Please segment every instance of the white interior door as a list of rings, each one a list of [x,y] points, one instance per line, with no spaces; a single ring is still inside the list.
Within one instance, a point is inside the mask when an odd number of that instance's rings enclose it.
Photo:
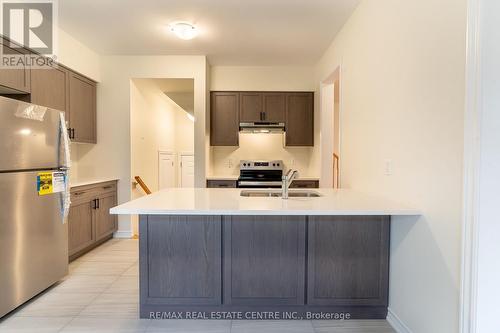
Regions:
[[[158,183],[159,190],[166,188],[171,188],[175,187],[175,161],[174,154],[165,152],[159,152],[159,185]]]
[[[180,171],[181,177],[181,187],[194,187],[194,156],[192,155],[181,155],[181,173]]]

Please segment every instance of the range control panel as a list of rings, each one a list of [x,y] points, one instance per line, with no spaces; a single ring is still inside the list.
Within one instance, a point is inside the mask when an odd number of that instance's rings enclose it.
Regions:
[[[281,160],[269,161],[257,161],[244,160],[240,161],[240,170],[283,170],[283,161]]]

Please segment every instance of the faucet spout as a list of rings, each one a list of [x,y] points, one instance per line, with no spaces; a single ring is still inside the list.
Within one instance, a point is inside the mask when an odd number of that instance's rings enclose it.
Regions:
[[[282,199],[288,199],[289,186],[290,186],[294,179],[298,178],[299,176],[299,171],[290,169],[282,178]]]

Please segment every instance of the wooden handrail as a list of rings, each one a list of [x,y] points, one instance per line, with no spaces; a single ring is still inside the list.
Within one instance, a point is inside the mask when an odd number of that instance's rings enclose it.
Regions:
[[[134,177],[136,181],[148,196],[150,194],[152,193],[145,183],[144,182],[139,176],[136,176]]]
[[[339,157],[337,154],[333,153],[334,164],[333,169],[333,177],[335,181],[336,188],[339,188]]]

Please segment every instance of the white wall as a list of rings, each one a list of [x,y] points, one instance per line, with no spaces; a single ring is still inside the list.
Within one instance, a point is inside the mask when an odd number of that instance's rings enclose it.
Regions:
[[[284,148],[282,135],[250,134],[240,134],[240,147],[212,147],[210,158],[211,162],[209,175],[218,176],[230,176],[239,174],[239,161],[243,159],[282,159],[290,167],[297,168],[303,176],[319,177],[319,167],[314,162],[313,156],[314,148]],[[210,72],[210,90],[217,91],[312,91],[316,89],[314,78],[314,67],[267,67],[223,66],[212,66]],[[229,160],[232,160],[232,167],[229,167]],[[294,166],[290,163],[294,161]]]
[[[58,29],[58,56],[57,61],[62,64],[96,81],[100,81],[100,56],[92,50],[62,30]],[[70,173],[70,182],[75,182],[79,180],[78,166],[79,156],[79,144],[72,143],[71,146],[71,155],[72,165]]]
[[[194,78],[195,131],[194,138],[195,162],[195,186],[204,186],[207,156],[206,141],[206,94],[207,90],[206,77],[206,60],[204,56],[103,56],[101,60],[101,81],[98,87],[97,145],[79,145],[78,179],[109,177],[115,177],[120,179],[118,187],[118,202],[122,203],[131,200],[131,167],[130,104],[130,80],[136,78]],[[131,236],[131,229],[130,216],[119,216],[119,236]]]
[[[478,202],[477,211],[473,212],[476,216],[475,227],[478,232],[477,265],[477,305],[475,332],[486,333],[498,332],[500,308],[500,285],[500,262],[499,258],[500,228],[498,209],[500,201],[500,178],[498,174],[500,167],[500,80],[500,46],[499,42],[500,34],[500,3],[495,0],[481,0],[472,2],[479,4],[479,62],[480,66],[478,86],[472,86],[480,89],[478,98],[480,121],[479,153],[480,157],[478,173],[477,196]],[[472,142],[477,138],[471,137]]]
[[[100,81],[100,56],[95,52],[74,38],[63,30],[59,29],[58,32],[58,57],[57,61],[70,68],[96,81]]]
[[[240,133],[240,147],[215,147],[213,148],[211,157],[213,161],[212,169],[212,175],[217,176],[239,176],[239,162],[244,159],[255,160],[283,160],[285,164],[285,169],[292,168],[297,169],[302,177],[317,177],[317,173],[311,173],[312,168],[310,164],[311,162],[311,148],[298,147],[290,148],[283,148],[283,134],[262,134]]]
[[[460,264],[464,113],[466,0],[364,0],[359,6],[319,62],[316,69],[316,82],[321,82],[342,63],[342,92],[343,104],[341,150],[342,185],[409,204],[424,212],[421,218],[394,218],[392,223],[390,275],[390,299],[391,321],[399,319],[414,333],[454,333],[458,331]],[[384,176],[384,159],[393,159],[393,176]]]

